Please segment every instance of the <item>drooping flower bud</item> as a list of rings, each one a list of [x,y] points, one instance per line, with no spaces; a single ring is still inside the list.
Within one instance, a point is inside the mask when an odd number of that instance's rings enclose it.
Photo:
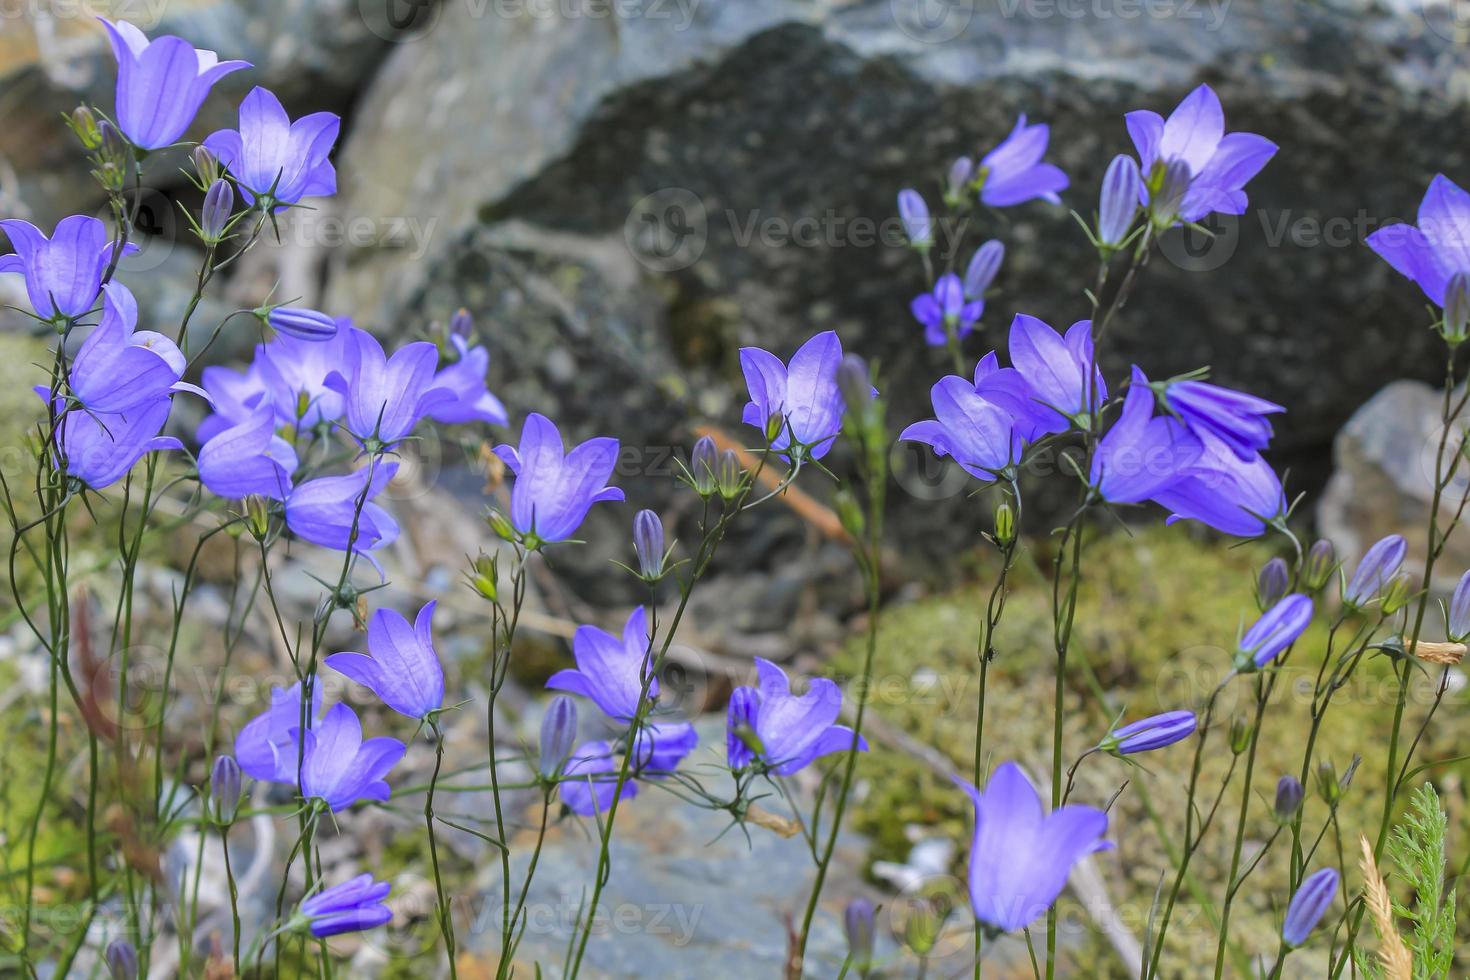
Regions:
[[[1451,641],[1462,642],[1470,637],[1470,571],[1467,571],[1460,579],[1451,598],[1446,615],[1446,634]]]
[[[1263,566],[1258,576],[1256,587],[1256,596],[1259,608],[1263,611],[1283,598],[1289,587],[1289,571],[1285,562],[1281,557],[1274,557]]]
[[[1315,593],[1323,589],[1337,569],[1335,550],[1331,542],[1326,539],[1319,539],[1312,546],[1308,552],[1302,568],[1302,583],[1308,591]]]
[[[338,328],[336,320],[324,313],[307,308],[284,306],[280,306],[268,310],[264,317],[271,327],[280,333],[305,341],[322,342],[330,339],[336,335]]]
[[[1003,243],[997,240],[989,240],[980,246],[968,265],[963,278],[963,293],[965,298],[971,301],[982,299],[995,278],[1004,259],[1005,249]]]
[[[206,194],[201,212],[200,227],[200,238],[208,245],[218,244],[223,238],[234,207],[234,193],[229,183],[223,179],[216,179],[210,186]],[[335,333],[335,322],[332,329]]]
[[[1099,244],[1110,250],[1118,248],[1127,237],[1132,225],[1139,206],[1141,181],[1138,165],[1131,156],[1119,155],[1112,160],[1104,175],[1100,199],[1097,237]]]
[[[745,471],[735,450],[727,449],[720,454],[716,473],[719,492],[727,500],[735,498],[743,490],[746,476]]]
[[[1361,608],[1377,597],[1400,567],[1406,554],[1407,543],[1401,535],[1391,534],[1376,542],[1361,559],[1345,590],[1343,600],[1351,606]]]
[[[473,318],[468,309],[461,307],[451,317],[449,323],[449,333],[453,336],[457,336],[464,339],[469,339],[473,331],[474,325]]]
[[[961,156],[952,163],[947,174],[945,198],[946,203],[953,207],[966,202],[968,187],[974,177],[974,164],[971,158],[967,156]]]
[[[100,148],[102,141],[102,135],[96,117],[86,105],[79,105],[70,115],[68,124],[85,149],[90,151]]]
[[[689,468],[694,487],[701,496],[708,497],[715,493],[718,488],[717,476],[718,460],[717,449],[712,437],[701,435],[692,448]]]
[[[131,942],[124,939],[115,939],[106,947],[105,958],[111,980],[134,980],[138,977],[139,965],[136,949]]]
[[[1452,345],[1457,345],[1470,336],[1470,276],[1463,271],[1452,276],[1445,289],[1444,315],[1441,326],[1441,333],[1445,340]]]
[[[1274,816],[1277,822],[1284,825],[1292,821],[1302,806],[1305,791],[1300,781],[1295,776],[1285,775],[1278,781],[1274,804]]]
[[[907,237],[914,248],[924,250],[933,246],[932,221],[928,207],[922,196],[914,189],[903,189],[898,196],[898,207]]]
[[[870,966],[874,950],[875,928],[874,919],[875,911],[871,902],[861,897],[848,902],[844,912],[844,925],[849,951],[849,962],[853,971],[863,976]]]
[[[572,751],[577,733],[577,712],[575,702],[569,697],[560,694],[551,701],[543,717],[540,734],[538,772],[544,779],[551,779],[559,775]]]
[[[210,783],[210,797],[215,819],[224,823],[232,822],[241,798],[242,771],[236,761],[231,755],[219,755],[212,768]]]
[[[643,509],[636,514],[633,521],[633,546],[640,574],[646,581],[653,582],[662,577],[664,571],[665,551],[665,539],[664,528],[658,515],[653,510]]]

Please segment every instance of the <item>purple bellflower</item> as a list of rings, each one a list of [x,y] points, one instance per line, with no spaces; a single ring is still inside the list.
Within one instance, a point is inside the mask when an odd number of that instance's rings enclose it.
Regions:
[[[66,474],[94,490],[102,490],[123,478],[141,458],[151,452],[182,449],[182,444],[178,439],[160,434],[168,418],[171,407],[170,399],[163,397],[121,413],[95,413],[76,407],[65,409],[59,400],[55,403],[57,412],[62,414],[57,433],[58,465]]]
[[[1195,732],[1197,724],[1195,713],[1185,710],[1178,710],[1155,715],[1122,726],[1110,732],[1100,745],[1103,750],[1121,755],[1150,751],[1171,745],[1188,737]]]
[[[397,471],[397,462],[359,468],[348,475],[317,478],[297,485],[285,499],[285,515],[288,528],[303,540],[334,550],[347,550],[350,541],[354,552],[365,553],[390,543],[398,537],[398,525],[384,508],[372,502],[386,487]],[[366,501],[358,513],[358,501],[366,487],[368,492]],[[352,535],[355,514],[357,515],[355,541]]]
[[[391,920],[392,912],[383,902],[390,890],[388,882],[375,882],[371,874],[364,873],[348,881],[326,888],[303,901],[299,908],[300,915],[309,920],[309,930],[315,937],[324,938],[343,933],[367,930],[385,924]]]
[[[1250,460],[1267,447],[1274,432],[1267,416],[1285,411],[1285,407],[1256,396],[1196,380],[1185,380],[1167,384],[1163,397],[1168,409],[1175,414],[1193,431],[1205,430],[1219,438],[1243,460]]]
[[[939,457],[950,456],[969,473],[985,481],[995,481],[1020,459],[1023,445],[1015,428],[1013,416],[1005,407],[977,392],[976,385],[959,376],[947,376],[931,387],[931,400],[936,418],[913,423],[902,431],[899,440],[918,442],[929,445]],[[992,352],[977,367],[977,379],[982,380],[996,370],[995,356]]]
[[[455,362],[440,369],[433,379],[433,388],[452,392],[454,397],[437,402],[427,413],[430,418],[444,424],[461,424],[478,421],[504,426],[508,424],[508,417],[504,406],[487,388],[486,379],[489,363],[489,352],[482,346],[470,346],[463,336],[456,333],[449,336],[459,356]]]
[[[334,195],[336,188],[336,171],[328,158],[339,133],[340,119],[335,113],[317,111],[292,122],[276,96],[259,86],[246,95],[239,108],[239,129],[217,131],[206,138],[203,145],[215,154],[234,177],[247,202],[254,204],[259,197],[272,207],[295,204],[305,197]]]
[[[260,387],[274,406],[278,423],[308,428],[341,418],[344,408],[343,396],[327,384],[327,378],[346,364],[348,345],[359,331],[344,319],[338,322],[338,331],[330,340],[309,341],[286,335],[279,335],[270,342],[257,346],[253,365]]]
[[[1042,162],[1049,142],[1049,126],[1042,124],[1027,125],[1026,115],[1022,114],[1013,130],[1001,143],[979,160],[973,182],[978,185],[980,200],[991,207],[1007,207],[1040,198],[1054,204],[1061,202],[1058,193],[1069,185],[1067,175],[1055,165]]]
[[[179,37],[165,35],[150,42],[140,29],[124,21],[113,22],[99,18],[108,32],[118,69],[116,93],[116,124],[135,146],[151,151],[177,142],[182,138],[214,84],[228,74],[250,66],[248,62],[235,60],[220,62],[214,51],[197,49]]]
[[[757,688],[736,688],[747,693],[731,698],[727,744],[732,768],[743,769],[757,758],[778,775],[790,775],[807,766],[817,757],[834,752],[844,752],[853,747],[854,735],[852,729],[835,723],[840,711],[842,696],[838,686],[827,678],[811,678],[806,694],[798,696],[791,693],[788,676],[773,662],[757,657],[755,661],[758,677]],[[867,751],[867,742],[858,736],[857,749]],[[742,729],[748,729],[751,734],[741,739]],[[760,747],[752,749],[752,741]]]
[[[364,799],[386,801],[391,791],[383,778],[402,756],[406,747],[402,742],[387,736],[363,740],[361,725],[355,713],[347,704],[338,703],[328,710],[317,727],[308,730],[305,734],[304,760],[301,772],[301,792],[304,797],[322,800],[334,813]]]
[[[1280,600],[1259,618],[1238,642],[1236,654],[1236,669],[1244,671],[1260,668],[1271,662],[1298,639],[1310,624],[1313,613],[1313,602],[1307,595],[1291,594]]]
[[[1470,634],[1470,571],[1466,571],[1459,580],[1453,593],[1445,614],[1447,638],[1453,642],[1463,642]]]
[[[197,441],[204,443],[223,431],[247,420],[263,398],[269,398],[261,373],[259,352],[263,348],[257,347],[257,357],[243,372],[220,366],[206,367],[202,373],[203,387],[215,411],[200,423],[195,435]]]
[[[962,339],[970,333],[983,312],[983,300],[975,299],[967,302],[965,289],[959,276],[950,271],[939,278],[932,292],[919,295],[911,302],[911,311],[917,321],[925,327],[925,341],[932,346],[944,346],[952,336],[956,339]]]
[[[273,329],[283,336],[290,337],[309,342],[321,342],[329,340],[337,334],[339,327],[338,320],[322,312],[308,308],[288,306],[279,306],[270,309],[266,315],[266,320]]]
[[[453,399],[454,392],[433,386],[438,354],[434,345],[427,342],[410,343],[387,356],[378,340],[366,331],[352,330],[346,341],[344,370],[330,373],[323,383],[343,397],[345,426],[360,441],[376,440],[380,445],[391,446],[405,437],[434,406]]]
[[[573,699],[560,694],[551,700],[542,719],[539,743],[538,772],[543,778],[552,779],[558,775],[569,758],[572,751],[578,728],[576,703]]]
[[[576,532],[594,503],[625,500],[623,489],[606,485],[617,462],[619,441],[609,437],[592,438],[565,453],[561,436],[554,423],[544,416],[532,412],[524,422],[518,448],[502,443],[494,451],[516,477],[511,495],[511,522],[516,530],[546,543],[562,542]]]
[[[1144,179],[1144,203],[1163,189],[1165,175],[1171,164],[1183,164],[1175,170],[1188,180],[1176,213],[1172,205],[1164,209],[1158,200],[1151,202],[1171,213],[1155,217],[1192,223],[1213,212],[1237,215],[1244,213],[1248,200],[1243,188],[1275,154],[1277,145],[1261,136],[1242,132],[1224,134],[1224,112],[1215,91],[1203,83],[1184,98],[1167,120],[1151,110],[1130,111],[1124,119],[1137,151]]]
[[[350,651],[326,657],[326,665],[371,689],[388,707],[410,718],[422,719],[443,708],[444,676],[433,642],[431,620],[437,603],[431,600],[420,609],[412,626],[402,615],[391,609],[378,608],[369,619],[367,633],[369,655]]]
[[[1344,601],[1353,606],[1360,607],[1367,605],[1381,593],[1402,565],[1407,552],[1407,542],[1401,535],[1391,534],[1381,539],[1370,547],[1358,564],[1344,591]]]
[[[1059,896],[1074,865],[1092,853],[1113,847],[1112,843],[1101,839],[1107,828],[1107,813],[1089,806],[1067,805],[1047,814],[1034,788],[1014,762],[1005,762],[993,772],[983,792],[964,781],[956,781],[971,797],[977,810],[969,864],[968,884],[974,918],[994,930],[1018,931],[1046,912]]]
[[[1175,419],[1153,416],[1154,396],[1142,371],[1135,364],[1121,415],[1100,441],[1093,460],[1090,481],[1102,498],[1113,503],[1138,503],[1148,499],[1178,479],[1181,472],[1202,455],[1202,443]]]
[[[1107,388],[1095,359],[1090,320],[1078,321],[1063,336],[1037,317],[1017,313],[1008,334],[1012,368],[991,371],[986,378],[976,378],[976,388],[993,401],[1006,406],[1016,419],[1019,434],[1028,443],[1045,434],[1063,432],[1089,415],[1088,405],[1100,405],[1107,399]],[[1092,371],[1092,384],[1087,379],[1089,367]]]
[[[44,320],[79,317],[92,309],[100,290],[102,278],[115,249],[103,222],[90,216],[74,215],[61,219],[49,238],[31,223],[18,219],[0,220],[0,227],[9,237],[14,253],[0,257],[0,273],[10,272],[24,274],[29,299],[36,315]],[[130,244],[125,251],[136,251],[136,247]]]
[[[1397,224],[1381,228],[1367,237],[1367,244],[1396,270],[1418,284],[1431,301],[1442,307],[1449,305],[1448,286],[1457,275],[1470,273],[1470,194],[1443,175],[1437,175],[1431,183],[1419,207],[1417,225]]]
[[[1098,216],[1097,241],[1108,253],[1122,246],[1132,228],[1143,190],[1138,164],[1128,155],[1117,155],[1108,166],[1103,179]]]
[[[1294,948],[1303,945],[1312,931],[1331,906],[1338,890],[1339,874],[1334,868],[1322,868],[1303,880],[1289,903],[1282,929],[1282,936],[1288,946]]]
[[[261,405],[242,422],[218,433],[201,447],[198,457],[198,470],[201,482],[213,493],[222,498],[236,500],[255,495],[279,501],[287,500],[292,488],[291,476],[299,464],[296,454],[290,443],[275,433],[275,411],[268,405]]]
[[[136,331],[137,305],[132,293],[120,283],[113,281],[103,287],[104,301],[102,319],[78,351],[68,376],[70,390],[87,409],[96,412],[122,412],[158,400],[173,390],[188,390],[209,397],[206,392],[180,379],[186,368],[186,360],[173,341],[156,331]]]
[[[257,780],[295,785],[298,765],[298,745],[295,733],[301,726],[302,685],[299,681],[286,689],[272,688],[270,707],[245,725],[236,736],[234,751],[235,759],[243,771]],[[311,717],[319,717],[321,708],[321,690],[319,682],[313,689]]]
[[[674,771],[683,760],[698,745],[698,735],[693,725],[687,722],[664,722],[649,722],[640,732],[635,740],[634,764],[639,775],[644,778],[660,778]]]
[[[741,348],[739,354],[750,400],[744,407],[741,420],[768,435],[774,418],[781,420],[780,429],[770,441],[771,448],[788,456],[793,443],[803,448],[812,459],[820,459],[829,451],[841,428],[844,404],[837,382],[837,370],[842,358],[841,343],[835,332],[827,331],[813,336],[794,353],[788,365],[769,352],[755,347]]]
[[[610,744],[602,739],[584,743],[574,749],[563,770],[563,779],[560,785],[561,800],[573,812],[583,817],[606,811],[611,805],[616,789],[618,766],[615,762]],[[629,799],[637,794],[638,786],[631,777],[624,784],[619,799]]]
[[[548,688],[588,697],[612,720],[627,724],[635,715],[643,686],[643,671],[650,658],[651,650],[645,609],[641,606],[634,609],[626,621],[621,638],[591,625],[578,626],[573,638],[573,650],[578,668],[560,670],[546,682]],[[649,698],[657,698],[659,691],[658,680],[654,678],[649,681]]]
[[[1228,445],[1208,432],[1196,430],[1195,435],[1203,445],[1203,452],[1196,461],[1182,469],[1178,480],[1166,486],[1151,498],[1172,512],[1168,521],[1197,520],[1224,533],[1247,538],[1260,536],[1271,523],[1286,516],[1287,502],[1279,478],[1263,457],[1242,461]]]

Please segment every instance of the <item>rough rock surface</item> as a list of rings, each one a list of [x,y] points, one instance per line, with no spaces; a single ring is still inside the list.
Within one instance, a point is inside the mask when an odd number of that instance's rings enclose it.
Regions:
[[[1423,375],[1433,363],[1420,295],[1361,244],[1367,231],[1412,213],[1430,175],[1462,164],[1457,146],[1439,137],[1461,113],[1466,52],[1418,10],[1351,2],[1178,5],[1176,15],[1127,17],[1081,5],[781,0],[692,5],[650,1],[555,17],[529,4],[510,8],[449,4],[427,11],[384,65],[362,102],[341,160],[343,213],[430,229],[422,253],[381,243],[335,253],[327,290],[333,308],[405,334],[465,303],[476,313],[493,349],[492,380],[518,415],[533,409],[563,420],[578,437],[613,432],[641,450],[690,444],[689,417],[715,418],[734,430],[742,396],[735,349],[756,343],[786,355],[811,331],[835,327],[848,345],[882,361],[895,427],[928,414],[927,389],[948,363],[922,345],[906,308],[921,279],[912,255],[893,244],[894,193],[908,183],[933,191],[950,158],[994,145],[1022,111],[1052,124],[1052,155],[1074,178],[1067,205],[1087,214],[1107,159],[1130,148],[1121,114],[1136,107],[1167,111],[1196,83],[1211,82],[1227,106],[1228,126],[1273,137],[1283,149],[1251,187],[1251,211],[1210,243],[1169,240],[1109,337],[1107,364],[1114,377],[1136,360],[1158,378],[1208,362],[1218,379],[1288,403],[1274,461],[1291,467],[1295,488],[1320,486],[1333,432],[1388,377]],[[1038,204],[979,216],[968,245],[999,235],[1010,248],[974,357],[1023,309],[1063,326],[1084,315],[1095,263],[1065,209]],[[937,484],[917,471],[922,454],[899,452],[904,488],[945,502],[901,509],[910,557],[972,539],[989,517],[954,482]]]

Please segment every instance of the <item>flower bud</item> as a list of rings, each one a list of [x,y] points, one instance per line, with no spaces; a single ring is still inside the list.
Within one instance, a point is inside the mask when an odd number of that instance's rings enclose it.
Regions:
[[[1290,823],[1299,811],[1304,801],[1304,788],[1298,779],[1290,775],[1285,775],[1278,781],[1274,805],[1274,816],[1277,822],[1284,825]]]
[[[1392,534],[1376,542],[1361,559],[1344,592],[1344,601],[1351,606],[1361,608],[1376,598],[1399,568],[1403,561],[1407,550],[1407,543],[1401,535]]]
[[[1232,753],[1239,755],[1246,751],[1249,747],[1253,732],[1253,727],[1251,723],[1246,717],[1238,715],[1232,718],[1229,730],[1229,742]]]
[[[952,206],[956,206],[964,202],[967,196],[968,186],[974,178],[974,164],[969,156],[961,156],[952,163],[947,174],[945,201]]]
[[[121,133],[108,120],[102,119],[98,125],[100,136],[99,156],[104,162],[115,164],[120,170],[129,157],[128,143]]]
[[[1016,533],[1014,509],[1008,500],[1002,500],[996,507],[994,513],[994,535],[997,545],[1003,549],[1008,547],[1015,539]]]
[[[1335,767],[1330,760],[1324,760],[1319,763],[1316,773],[1316,780],[1318,793],[1329,805],[1335,807],[1342,794],[1342,788],[1339,782]]]
[[[94,173],[103,188],[110,191],[119,191],[123,188],[125,181],[125,170],[115,162],[109,160],[103,162]]]
[[[1324,588],[1336,570],[1336,560],[1335,549],[1328,539],[1318,539],[1309,550],[1302,568],[1302,584],[1309,592],[1317,592]]]
[[[903,189],[898,196],[898,207],[905,232],[912,246],[920,250],[926,250],[933,245],[932,221],[928,207],[922,196],[914,189]]]
[[[1193,712],[1184,710],[1161,713],[1120,727],[1110,732],[1103,740],[1100,746],[1103,750],[1118,756],[1150,751],[1174,744],[1194,734],[1197,729],[1197,719]]]
[[[80,105],[72,112],[69,119],[69,125],[85,149],[90,151],[99,149],[102,144],[102,135],[96,117],[86,105]]]
[[[963,278],[963,292],[965,299],[972,301],[982,299],[997,275],[1005,254],[1004,244],[997,240],[989,240],[979,247],[968,265]]]
[[[871,376],[866,363],[862,357],[853,353],[847,353],[842,358],[836,373],[836,380],[847,412],[857,419],[863,419],[872,401],[872,391]]]
[[[1180,208],[1191,183],[1190,167],[1184,161],[1175,159],[1169,162],[1156,172],[1150,203],[1150,213],[1155,226],[1161,229],[1171,227],[1178,221]]]
[[[866,518],[861,507],[855,497],[847,488],[843,487],[837,491],[834,497],[834,504],[841,526],[854,540],[863,537],[866,527]]]
[[[1391,615],[1401,610],[1410,602],[1415,592],[1415,586],[1411,577],[1405,572],[1400,572],[1390,579],[1383,592],[1381,604],[1382,611],[1387,615]]]
[[[229,183],[223,179],[216,179],[210,186],[206,194],[201,212],[200,229],[201,239],[207,244],[218,244],[223,238],[230,219],[234,204],[234,193]],[[335,333],[335,322],[332,327]]]
[[[449,334],[468,340],[471,335],[474,327],[474,321],[468,309],[461,307],[451,316],[449,323]]]
[[[1460,271],[1450,278],[1445,290],[1444,314],[1441,326],[1441,334],[1448,343],[1456,345],[1464,341],[1470,334],[1470,275]]]
[[[928,957],[938,939],[943,926],[943,919],[934,901],[927,899],[922,899],[913,903],[905,927],[904,943],[920,958]]]
[[[1466,571],[1460,579],[1451,598],[1446,615],[1446,633],[1449,640],[1460,643],[1470,637],[1470,571]]]
[[[117,939],[109,943],[104,954],[111,980],[134,980],[138,977],[139,967],[137,952],[133,944],[125,939]]]
[[[336,335],[338,328],[336,320],[324,313],[307,308],[284,306],[269,309],[264,318],[279,333],[305,341],[320,342],[329,340]]]
[[[199,186],[207,188],[220,178],[219,161],[215,154],[205,146],[201,145],[192,150],[191,158],[196,174],[200,181]]]
[[[844,925],[849,951],[849,960],[852,969],[860,975],[864,974],[871,963],[874,949],[875,929],[874,919],[875,911],[871,902],[864,898],[855,898],[848,903],[844,912]]]
[[[482,551],[473,562],[468,577],[470,586],[482,597],[494,603],[498,595],[498,557],[485,555]]]
[[[212,768],[210,783],[210,798],[215,818],[224,823],[232,822],[240,801],[242,777],[241,769],[235,759],[228,755],[219,755]]]
[[[1338,891],[1339,874],[1334,868],[1323,868],[1304,879],[1289,904],[1283,923],[1282,934],[1285,945],[1290,948],[1301,946],[1332,904]]]
[[[270,502],[261,495],[253,494],[245,498],[245,513],[247,529],[257,541],[265,540],[270,528]]]
[[[652,582],[662,577],[664,571],[665,549],[665,535],[663,526],[657,514],[653,510],[643,509],[635,515],[633,523],[633,544],[640,574],[646,580]]]
[[[517,541],[519,536],[509,519],[498,510],[490,509],[485,516],[485,520],[492,531],[503,540],[510,541]]]
[[[691,452],[689,469],[695,490],[703,497],[710,497],[717,489],[717,450],[713,439],[708,436],[702,436],[696,441]]]
[[[1119,155],[1112,160],[1105,173],[1102,185],[1097,232],[1098,243],[1108,250],[1117,249],[1127,237],[1139,207],[1141,178],[1138,166],[1131,156]]]
[[[717,467],[716,476],[719,492],[727,500],[733,500],[744,488],[746,473],[735,450],[726,448],[720,455]]]
[[[572,751],[577,732],[577,714],[575,702],[565,695],[559,695],[551,701],[543,717],[540,734],[538,772],[544,779],[551,779],[559,775]]]
[[[1264,611],[1284,597],[1289,587],[1289,570],[1284,560],[1280,557],[1275,557],[1266,563],[1259,572],[1256,587],[1256,596],[1259,608]]]

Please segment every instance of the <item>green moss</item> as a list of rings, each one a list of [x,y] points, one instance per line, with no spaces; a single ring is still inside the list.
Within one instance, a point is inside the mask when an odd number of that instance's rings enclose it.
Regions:
[[[1200,706],[1226,673],[1237,632],[1257,614],[1251,590],[1255,571],[1271,553],[1259,543],[1231,549],[1180,526],[1090,537],[1065,688],[1063,765],[1067,765],[1108,730],[1113,714],[1096,698],[1090,672],[1113,706],[1130,719],[1169,709]],[[875,658],[872,706],[886,721],[944,753],[962,773],[973,773],[978,687],[977,630],[997,567],[985,564],[974,586],[884,611]],[[988,680],[983,769],[1014,758],[1044,784],[1050,776],[1055,668],[1049,581],[1034,563],[1016,569]],[[1173,867],[1149,813],[1157,812],[1170,838],[1181,837],[1185,794],[1195,743],[1191,740],[1148,755],[1139,769],[1096,755],[1081,765],[1074,799],[1099,806],[1123,788],[1111,812],[1111,836],[1120,846],[1102,859],[1110,899],[1140,936],[1162,872]],[[908,824],[967,843],[972,815],[966,798],[943,778],[905,754],[878,745],[861,767],[868,793],[854,813],[857,827],[875,838],[875,858],[901,861],[909,848]],[[1339,811],[1344,847],[1354,846],[1358,832],[1376,833],[1394,687],[1390,663],[1379,657],[1362,664],[1353,684],[1338,694],[1315,753],[1345,771],[1356,753],[1367,757]],[[1327,638],[1319,616],[1280,675],[1257,752],[1245,857],[1271,834],[1270,799],[1280,775],[1299,772],[1309,719],[1310,692]],[[1284,901],[1287,851],[1278,842],[1236,901],[1230,932],[1250,951],[1274,950],[1278,904]],[[1210,903],[1222,899],[1243,782],[1243,757],[1214,827],[1194,861],[1198,884]],[[1252,679],[1237,678],[1220,698],[1201,785],[1216,790],[1231,762],[1225,735],[1231,716],[1253,707]],[[1178,970],[1212,957],[1217,934],[1203,915],[1170,934],[1170,953]],[[1459,705],[1447,702],[1418,750],[1418,760],[1456,756],[1450,721]],[[1093,936],[1079,950],[1098,972],[1116,968],[1115,956]],[[1411,701],[1406,730],[1416,731],[1432,695],[1422,677]],[[850,676],[860,668],[863,646],[859,638],[842,651],[837,670]],[[1314,835],[1326,820],[1326,805],[1311,794],[1305,824]],[[1048,562],[1051,542],[1042,541],[1031,552]]]

